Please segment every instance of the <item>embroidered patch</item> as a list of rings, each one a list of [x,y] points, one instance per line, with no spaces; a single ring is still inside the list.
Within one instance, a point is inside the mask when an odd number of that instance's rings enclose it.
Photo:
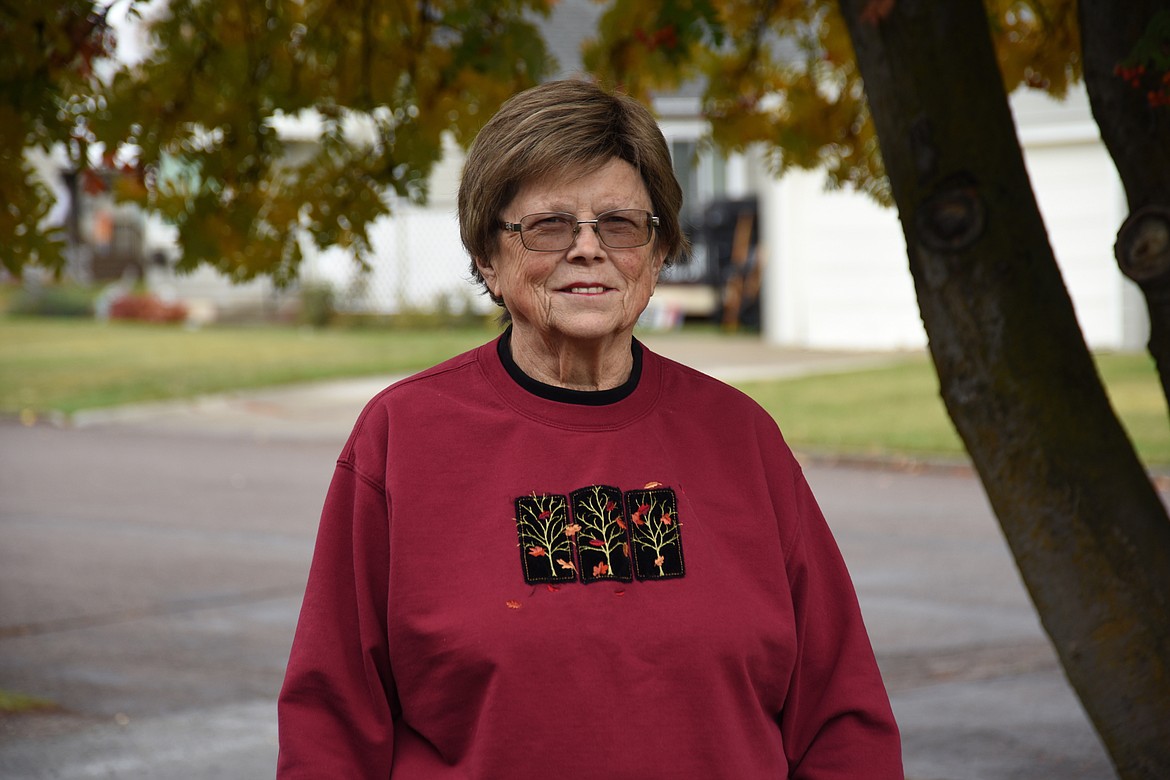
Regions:
[[[624,516],[622,494],[618,488],[606,486],[590,486],[573,491],[570,495],[572,519],[565,533],[575,539],[582,583],[604,580],[632,581],[629,540],[626,532],[627,522]]]
[[[562,495],[542,495],[534,494],[515,499],[516,515],[515,519],[519,540],[521,561],[525,579],[529,583],[573,581],[576,576],[576,567],[573,561],[571,535],[567,531],[569,523],[567,498]]]
[[[632,546],[635,574],[639,580],[672,578],[684,576],[685,572],[677,510],[677,500],[673,490],[668,487],[628,491],[624,496],[632,539]]]

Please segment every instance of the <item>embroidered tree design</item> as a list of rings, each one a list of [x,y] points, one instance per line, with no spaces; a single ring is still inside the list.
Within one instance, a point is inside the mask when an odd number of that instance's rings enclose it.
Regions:
[[[639,564],[649,561],[656,568],[656,573],[644,572],[641,564],[639,565],[639,576],[647,575],[660,577],[675,576],[682,574],[682,562],[679,526],[673,490],[660,490],[632,491],[627,497],[631,505],[640,502],[630,514],[630,519],[633,524],[633,541],[637,548],[649,554],[638,555]],[[665,565],[669,556],[678,560],[678,571],[667,571]]]
[[[582,577],[594,579],[606,578],[629,579],[629,546],[626,533],[627,526],[621,504],[621,493],[619,489],[596,485],[575,491],[572,495],[573,523],[565,531],[571,536],[575,535],[582,566]],[[591,570],[585,559],[587,555],[594,564]]]
[[[534,494],[516,499],[516,520],[526,578],[535,581],[569,579],[575,578],[576,568],[572,561],[571,540],[566,531],[568,523],[568,508],[566,498],[560,495],[540,495]],[[547,576],[535,573],[546,566],[549,571]]]

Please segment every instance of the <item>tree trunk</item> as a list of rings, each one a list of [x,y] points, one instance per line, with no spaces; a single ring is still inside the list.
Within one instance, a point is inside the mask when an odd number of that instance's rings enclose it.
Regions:
[[[1080,331],[1048,241],[1023,162],[980,0],[839,0],[857,56],[904,233],[921,312],[946,407],[973,460],[1038,612],[1070,680],[1123,778],[1170,778],[1170,519],[1110,406]]]
[[[1170,25],[1170,0],[1080,0],[1078,9],[1081,34],[1084,75],[1092,112],[1101,132],[1101,136],[1117,168],[1126,193],[1130,215],[1119,232],[1114,254],[1123,272],[1140,286],[1147,302],[1151,329],[1149,348],[1158,368],[1164,393],[1170,404],[1170,104],[1162,104],[1159,94],[1170,98],[1170,84],[1161,81],[1162,74],[1149,71],[1127,77],[1117,69],[1136,67],[1135,50],[1159,11]]]

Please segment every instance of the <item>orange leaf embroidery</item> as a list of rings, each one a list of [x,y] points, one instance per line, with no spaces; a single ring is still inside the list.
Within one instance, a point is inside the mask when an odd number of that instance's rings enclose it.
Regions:
[[[575,535],[582,527],[578,524],[572,523],[574,524],[567,525],[564,532],[566,536],[571,537]]]
[[[508,608],[516,610],[520,609],[522,605],[519,601],[515,600],[507,600],[505,603]]]
[[[670,513],[668,512],[662,516],[661,521],[664,525],[669,525],[672,523],[672,519]]]
[[[559,558],[558,557],[557,562],[562,568],[570,569],[575,571],[575,566],[572,562]]]
[[[606,563],[602,562],[593,567],[593,576],[598,577],[605,576],[608,572],[609,567]]]
[[[659,556],[654,560],[654,564],[657,566],[662,566],[664,562],[664,556]]]
[[[605,547],[605,542],[599,539],[592,539],[589,541],[589,545],[597,547]]]
[[[528,554],[533,557],[541,557],[546,555],[546,552],[544,548],[539,546],[534,546],[529,549]]]
[[[644,489],[651,489],[656,488],[662,486],[662,483],[656,481],[652,481],[647,483],[644,487]]]

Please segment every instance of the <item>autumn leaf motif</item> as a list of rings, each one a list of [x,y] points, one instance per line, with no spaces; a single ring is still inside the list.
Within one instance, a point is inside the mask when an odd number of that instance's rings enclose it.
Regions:
[[[630,516],[634,523],[632,530],[633,558],[637,574],[640,579],[657,579],[682,576],[684,572],[676,497],[673,489],[660,487],[633,491],[626,494],[627,505],[632,509]]]
[[[516,610],[521,609],[522,605],[520,601],[510,599],[505,602],[505,605],[510,609]]]
[[[567,525],[564,532],[567,537],[572,537],[581,530],[581,526],[577,524],[574,523]]]
[[[642,526],[645,524],[644,515],[651,507],[647,504],[642,504],[632,513],[631,518],[636,526]]]
[[[558,558],[557,562],[562,568],[571,570],[575,571],[576,569],[575,565],[571,561],[567,561],[563,559]]]
[[[575,570],[566,571],[555,564],[558,559],[572,559],[572,535],[568,533],[569,513],[567,498],[562,495],[553,494],[541,495],[535,493],[515,499],[516,514],[515,519],[520,546],[523,552],[521,559],[525,580],[530,583],[561,581],[575,579]]]
[[[627,527],[623,511],[622,493],[617,487],[594,485],[574,491],[571,495],[571,511],[574,524],[579,526],[575,539],[578,551],[582,582],[603,578],[630,581],[632,572],[628,554]]]

